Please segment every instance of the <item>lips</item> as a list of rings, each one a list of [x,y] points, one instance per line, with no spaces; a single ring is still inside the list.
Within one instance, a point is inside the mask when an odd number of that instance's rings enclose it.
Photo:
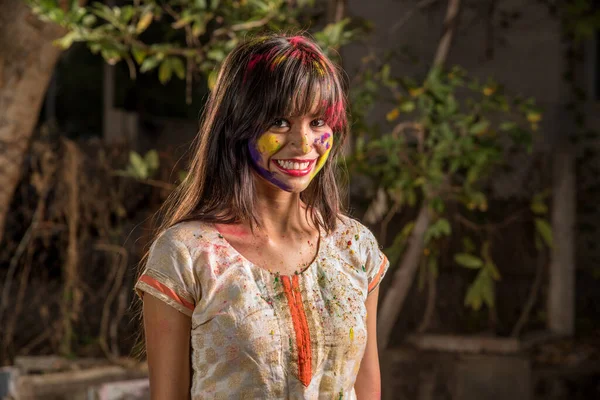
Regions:
[[[273,163],[279,170],[288,175],[299,177],[304,176],[310,173],[315,163],[316,159],[310,160],[292,159],[278,160],[272,160]]]

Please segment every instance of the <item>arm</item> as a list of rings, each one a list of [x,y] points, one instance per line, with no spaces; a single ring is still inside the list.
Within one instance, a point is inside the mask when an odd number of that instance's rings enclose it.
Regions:
[[[191,367],[190,356],[191,318],[178,311],[164,302],[151,295],[145,294],[143,300],[143,312],[151,395],[151,400],[190,399],[190,371]]]
[[[367,315],[367,341],[366,348],[354,386],[358,400],[379,400],[381,397],[381,387],[380,372],[377,343],[376,327],[377,317],[377,310],[379,287],[376,287],[368,296],[366,301]]]

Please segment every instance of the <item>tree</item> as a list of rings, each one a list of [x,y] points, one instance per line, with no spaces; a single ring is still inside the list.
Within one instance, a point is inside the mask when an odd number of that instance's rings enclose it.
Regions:
[[[392,218],[409,208],[414,210],[415,217],[396,236],[386,252],[392,264],[397,266],[382,300],[378,321],[379,344],[381,348],[387,347],[394,327],[410,289],[418,275],[420,288],[427,285],[428,294],[426,311],[418,330],[426,330],[434,308],[439,261],[444,243],[453,234],[453,226],[460,224],[470,231],[462,236],[463,249],[452,249],[455,264],[474,271],[474,278],[465,294],[464,305],[475,310],[486,306],[493,312],[495,305],[495,282],[501,278],[491,254],[495,224],[487,222],[489,177],[503,164],[508,154],[530,151],[533,133],[542,117],[533,100],[510,96],[499,84],[490,79],[482,84],[458,67],[445,67],[461,4],[461,0],[448,0],[446,4],[446,14],[443,32],[429,72],[422,78],[395,76],[387,60],[365,68],[352,93],[353,114],[362,120],[378,90],[386,89],[393,103],[387,117],[390,127],[384,134],[375,136],[369,133],[379,130],[374,127],[356,125],[354,133],[356,138],[352,157],[348,161],[352,171],[366,175],[374,183],[373,198],[365,217],[371,223],[382,221],[383,233]],[[534,228],[534,238],[538,251],[543,252],[552,244],[552,234],[547,218],[546,193],[542,192],[532,198],[529,212]]]
[[[39,21],[24,2],[17,0],[0,0],[0,83],[0,164],[0,243],[2,241],[7,212],[15,189],[21,176],[21,165],[29,145],[29,141],[37,121],[40,108],[56,62],[62,50],[52,45],[52,40],[61,36],[64,32],[60,26]]]

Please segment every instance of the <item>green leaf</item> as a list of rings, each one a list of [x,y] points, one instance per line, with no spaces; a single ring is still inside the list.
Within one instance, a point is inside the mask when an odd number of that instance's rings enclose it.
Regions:
[[[178,177],[180,182],[182,182],[187,178],[188,174],[188,172],[184,170],[179,170],[178,173]]]
[[[472,240],[471,238],[465,236],[462,241],[463,243],[463,247],[465,252],[468,253],[473,252],[475,249],[475,245]]]
[[[535,198],[534,200],[531,204],[531,208],[532,212],[539,215],[543,215],[547,214],[548,210],[548,208],[546,204],[540,201],[535,201]]]
[[[69,32],[61,38],[57,39],[53,42],[55,45],[59,46],[64,50],[68,49],[72,44],[75,41],[80,38],[80,36],[77,32],[73,31],[72,31],[70,32]]]
[[[141,179],[148,179],[148,170],[143,158],[137,153],[131,150],[130,155],[130,165],[134,174],[136,178]]]
[[[448,220],[444,218],[440,218],[437,222],[438,228],[441,234],[448,236],[450,236],[451,232],[451,228],[450,224]]]
[[[218,73],[216,70],[212,70],[209,74],[207,80],[208,89],[211,90],[213,89],[216,83],[218,77]]]
[[[504,122],[500,124],[499,129],[502,131],[509,131],[515,129],[517,126],[515,122]]]
[[[172,57],[171,59],[170,57],[171,66],[174,72],[179,79],[184,79],[185,77],[185,67],[183,62],[180,58],[176,57]]]
[[[410,112],[414,111],[415,107],[415,103],[412,101],[405,101],[401,103],[398,108],[402,111],[406,113],[410,113]]]
[[[159,165],[159,156],[157,151],[155,150],[149,150],[144,157],[145,163],[150,171],[154,171],[158,169]]]
[[[141,65],[144,61],[146,57],[147,53],[143,50],[139,48],[135,47],[134,46],[131,50],[133,56],[138,65]]]
[[[206,55],[208,59],[214,60],[215,61],[220,62],[224,59],[226,55],[224,51],[222,49],[216,48],[212,48],[214,49],[209,50]]]
[[[469,287],[465,296],[464,305],[470,307],[477,312],[481,308],[482,302],[482,297],[479,282],[477,278]]]
[[[469,130],[469,133],[476,135],[477,135],[481,134],[487,130],[490,124],[488,120],[482,120],[472,125]]]
[[[535,224],[536,230],[542,238],[548,247],[553,247],[553,235],[551,226],[547,220],[540,218],[535,218]]]
[[[164,60],[163,61],[160,65],[158,73],[159,80],[162,84],[166,84],[171,78],[173,70],[172,67],[171,63],[169,58],[168,58]]]
[[[495,304],[495,285],[488,272],[485,269],[480,272],[480,276],[478,278],[480,281],[479,291],[484,303],[490,308],[494,308]]]
[[[176,21],[170,25],[175,29],[180,29],[184,27],[194,20],[195,19],[195,15],[190,14],[183,17]]]
[[[147,72],[157,67],[160,62],[156,57],[152,56],[147,58],[143,61],[143,62],[139,70],[143,73]]]
[[[486,263],[485,267],[488,271],[491,277],[496,281],[501,279],[501,276],[499,271],[496,265],[491,260]]]
[[[84,16],[82,20],[83,25],[87,27],[91,27],[96,23],[97,19],[95,15],[91,14],[88,14]]]
[[[457,253],[454,258],[455,262],[464,267],[472,269],[479,269],[484,265],[482,260],[480,258],[468,253]]]
[[[136,27],[136,33],[140,34],[141,33],[145,31],[151,23],[154,17],[154,16],[151,10],[146,10],[142,15],[139,20]]]

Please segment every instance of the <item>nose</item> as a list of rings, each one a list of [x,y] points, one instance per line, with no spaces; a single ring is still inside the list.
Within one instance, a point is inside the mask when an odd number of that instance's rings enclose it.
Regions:
[[[312,141],[313,133],[310,125],[305,123],[301,123],[293,128],[291,134],[292,134],[291,143],[294,147],[298,148],[302,155],[308,154],[312,149]]]

